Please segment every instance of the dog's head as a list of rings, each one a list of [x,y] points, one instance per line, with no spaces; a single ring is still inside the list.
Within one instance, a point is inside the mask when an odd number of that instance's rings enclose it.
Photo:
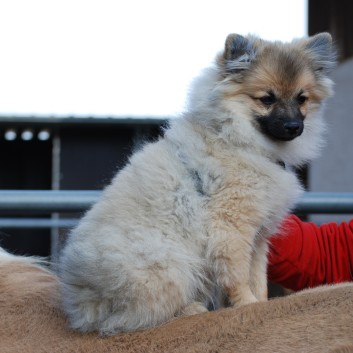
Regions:
[[[323,101],[332,94],[332,82],[328,77],[328,72],[335,66],[335,53],[331,36],[327,33],[322,33],[315,36],[286,43],[264,41],[256,37],[231,34],[227,37],[224,50],[217,58],[215,70],[205,75],[204,82],[200,81],[197,87],[203,91],[202,106],[207,100],[208,110],[213,108],[224,113],[222,119],[212,119],[211,125],[216,127],[231,139],[237,140],[244,144],[248,137],[250,143],[255,143],[259,140],[264,139],[267,146],[272,145],[278,150],[289,150],[285,146],[289,144],[293,145],[294,141],[315,139],[315,134],[320,136],[322,129],[322,124],[315,123]],[[207,83],[207,75],[211,77]]]
[[[331,83],[327,77],[327,73],[332,67],[335,62],[331,36],[327,33],[322,33],[310,38],[294,42],[290,44],[270,43],[253,38],[247,38],[234,34],[228,36],[223,54],[219,59],[219,64],[222,68],[225,79],[229,80],[229,95],[234,94],[246,101],[250,108],[254,122],[263,133],[273,140],[290,141],[302,134],[304,127],[304,121],[310,111],[318,105],[331,94]],[[232,88],[231,82],[235,82]]]

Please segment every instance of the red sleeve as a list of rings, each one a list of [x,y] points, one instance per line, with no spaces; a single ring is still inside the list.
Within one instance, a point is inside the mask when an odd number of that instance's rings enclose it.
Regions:
[[[280,234],[275,236],[270,239],[270,248],[268,272],[268,276],[271,281],[278,283],[289,289],[298,290],[309,287],[314,287],[321,284],[337,283],[347,281],[352,281],[353,257],[353,219],[348,223],[343,223],[339,225],[335,223],[329,223],[318,226],[313,223],[303,222],[297,217],[293,215],[288,217],[282,226]]]

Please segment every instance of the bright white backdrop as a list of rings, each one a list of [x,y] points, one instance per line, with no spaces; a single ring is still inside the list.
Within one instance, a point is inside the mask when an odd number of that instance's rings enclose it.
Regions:
[[[0,115],[107,116],[171,116],[181,111],[186,97],[188,84],[199,71],[210,63],[218,50],[222,48],[226,35],[231,32],[243,34],[251,33],[259,35],[266,39],[287,41],[307,34],[307,0],[299,0],[124,0],[0,0]]]

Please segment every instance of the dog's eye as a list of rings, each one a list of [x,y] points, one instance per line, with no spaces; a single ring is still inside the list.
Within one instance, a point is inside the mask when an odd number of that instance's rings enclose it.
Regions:
[[[303,105],[308,99],[308,97],[301,94],[299,94],[296,99],[299,105]]]
[[[264,105],[269,106],[273,105],[276,101],[276,97],[272,94],[268,95],[267,95],[260,98],[259,99]]]

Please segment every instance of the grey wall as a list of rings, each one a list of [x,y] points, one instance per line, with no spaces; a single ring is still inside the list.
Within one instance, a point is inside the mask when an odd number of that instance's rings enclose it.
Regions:
[[[326,136],[327,143],[322,152],[321,157],[315,160],[310,166],[308,179],[309,191],[340,192],[353,192],[353,59],[350,59],[336,68],[332,75],[335,85],[335,95],[327,102],[327,106],[325,112],[325,119],[328,124],[328,130]],[[329,221],[334,221],[339,222],[353,218],[353,215],[314,215],[310,219],[318,223],[323,223]]]

